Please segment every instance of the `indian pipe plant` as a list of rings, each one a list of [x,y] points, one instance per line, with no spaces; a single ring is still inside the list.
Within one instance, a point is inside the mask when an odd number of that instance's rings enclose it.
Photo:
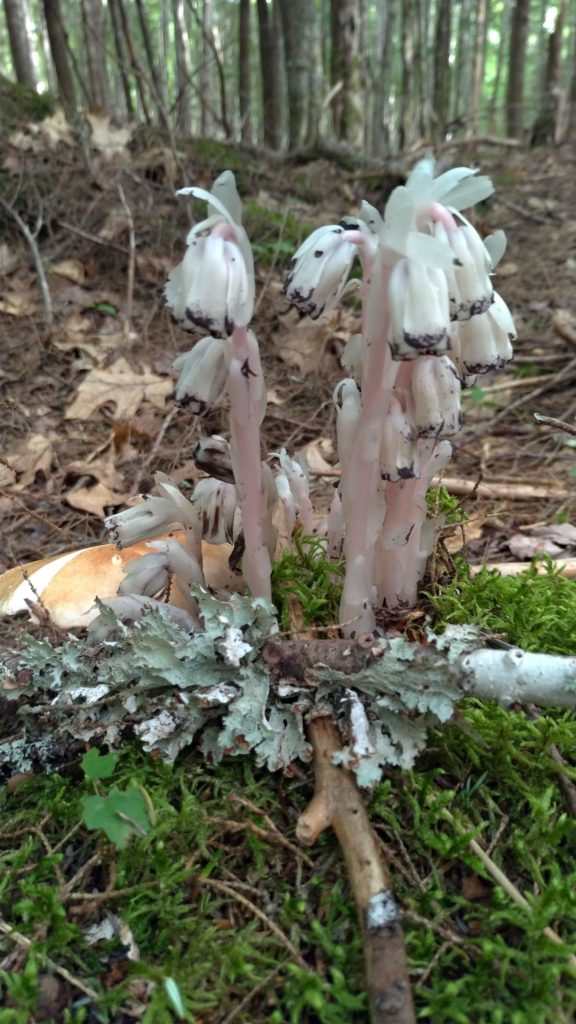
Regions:
[[[38,601],[63,628],[85,625],[99,610],[91,637],[107,641],[107,659],[78,660],[75,647],[32,647],[21,655],[31,669],[42,658],[41,688],[58,692],[59,707],[97,690],[91,723],[109,702],[100,737],[130,709],[136,733],[170,760],[203,729],[201,750],[213,758],[254,750],[257,762],[278,769],[313,757],[317,792],[296,828],[302,842],[312,842],[327,824],[336,829],[361,917],[372,1021],[414,1021],[397,907],[357,786],[370,787],[388,764],[409,768],[424,747],[430,722],[447,722],[462,695],[471,691],[509,704],[522,698],[574,707],[572,659],[548,659],[518,651],[486,650],[474,630],[463,626],[420,645],[382,634],[378,612],[413,606],[434,541],[435,523],[427,514],[426,492],[451,455],[451,439],[460,429],[460,392],[480,374],[502,367],[511,359],[514,324],[507,306],[494,290],[491,277],[506,244],[502,231],[483,240],[462,212],[493,193],[492,181],[469,168],[456,168],[434,178],[434,160],[426,157],[391,195],[382,214],[364,201],[358,215],[313,231],[296,252],[284,290],[288,300],[316,319],[359,287],[362,307],[360,332],[350,338],[342,358],[347,376],[334,388],[340,480],[328,513],[321,522],[314,515],[305,468],[283,449],[262,459],[260,430],[266,407],[266,390],[256,336],[251,329],[255,290],[253,259],[233,174],[221,173],[210,192],[193,186],[178,193],[207,202],[207,216],[189,231],[184,259],[171,273],[164,293],[175,322],[186,331],[207,332],[177,363],[176,400],[200,414],[220,401],[229,407],[229,436],[199,439],[193,456],[204,475],[188,499],[163,473],[156,476],[157,492],[107,520],[107,531],[120,553],[108,544],[11,570],[0,581],[0,611],[11,615]],[[315,632],[298,634],[298,607],[292,607],[293,637],[275,641],[271,581],[274,561],[286,546],[293,555],[332,562],[337,583],[344,565],[339,621],[343,639],[324,642]],[[22,696],[28,675],[8,681],[9,696]],[[362,268],[362,282],[348,279],[356,257]],[[143,692],[135,688],[133,664],[138,663]]]

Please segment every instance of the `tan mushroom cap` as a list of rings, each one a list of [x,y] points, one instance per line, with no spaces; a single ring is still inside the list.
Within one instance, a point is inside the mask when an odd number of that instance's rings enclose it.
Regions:
[[[40,603],[56,626],[65,629],[86,627],[98,613],[95,603],[96,598],[105,599],[116,596],[118,588],[124,577],[124,566],[129,562],[151,552],[146,542],[140,542],[120,550],[110,544],[95,546],[34,561],[7,571],[0,578],[0,616],[11,616],[25,611],[30,614],[29,602]],[[228,563],[231,548],[229,544],[213,545],[202,542],[206,585],[216,590],[243,590],[243,578],[230,570]],[[169,602],[179,607],[186,607],[177,587],[173,586]],[[169,535],[175,540],[181,539],[182,533]]]

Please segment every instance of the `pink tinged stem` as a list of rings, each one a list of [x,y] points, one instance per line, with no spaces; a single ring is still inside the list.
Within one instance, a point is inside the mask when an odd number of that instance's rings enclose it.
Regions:
[[[236,327],[231,338],[232,355],[228,383],[228,390],[231,406],[230,413],[231,447],[236,487],[241,510],[245,547],[243,570],[247,584],[253,596],[271,599],[271,560],[265,537],[266,506],[263,485],[260,440],[260,429],[265,407],[265,395],[262,369],[260,361],[258,346],[253,335],[249,335],[246,328]]]
[[[380,452],[384,423],[389,410],[397,366],[392,360],[388,342],[389,314],[387,298],[388,292],[389,269],[374,261],[372,268],[365,267],[363,315],[363,344],[364,348],[361,410],[348,467],[346,480],[342,479],[342,495],[345,526],[344,552],[346,564],[346,572],[341,609],[341,620],[350,623],[346,628],[347,633],[367,631],[374,627],[374,615],[372,605],[375,577],[375,549],[379,528],[375,511],[380,506],[383,520],[385,512],[385,504],[380,493]],[[374,279],[370,280],[370,268]]]

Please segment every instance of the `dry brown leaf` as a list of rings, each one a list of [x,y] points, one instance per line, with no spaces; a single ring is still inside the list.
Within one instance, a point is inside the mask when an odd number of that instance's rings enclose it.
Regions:
[[[27,436],[13,446],[9,452],[3,455],[3,460],[18,476],[17,482],[10,485],[16,490],[22,490],[31,484],[40,470],[45,476],[49,475],[53,456],[52,439],[36,432]]]
[[[41,307],[39,295],[35,288],[28,289],[11,289],[4,293],[3,299],[0,299],[0,312],[18,318],[32,316],[36,314]]]
[[[2,460],[0,460],[0,487],[4,488],[7,487],[11,487],[15,484],[17,477],[16,471],[12,467]]]
[[[0,244],[0,275],[4,275],[10,273],[18,264],[20,258],[18,253],[10,248],[6,243],[2,242]]]
[[[86,118],[90,125],[92,134],[91,141],[91,146],[101,152],[104,157],[111,158],[120,153],[124,154],[132,135],[132,129],[113,126],[108,116],[91,113],[87,113]]]
[[[86,279],[86,270],[83,264],[78,259],[70,258],[51,265],[51,273],[55,274],[76,284],[83,284]]]
[[[334,457],[334,446],[332,440],[327,437],[319,437],[298,450],[298,456],[304,459],[309,472],[320,477],[324,473],[332,473],[334,469],[334,465],[328,462],[327,457]]]
[[[131,497],[130,493],[114,491],[102,482],[90,487],[82,487],[68,493],[65,497],[66,502],[71,506],[79,510],[88,512],[102,519],[108,514],[111,508],[126,504]]]
[[[576,344],[576,319],[570,311],[565,309],[559,309],[554,314],[552,318],[552,325],[555,331],[563,338],[572,344]]]
[[[104,459],[88,459],[75,461],[65,466],[65,473],[67,478],[73,477],[77,478],[82,477],[93,477],[95,481],[105,484],[109,488],[114,491],[122,491],[125,486],[125,480],[123,475],[116,467],[112,461]]]
[[[148,401],[160,409],[164,408],[168,395],[173,391],[174,385],[172,381],[153,374],[148,366],[143,366],[141,373],[136,372],[125,358],[121,358],[108,368],[95,368],[88,372],[78,389],[78,396],[66,412],[65,419],[86,419],[100,406],[109,402],[116,405],[114,419],[128,419],[135,414],[143,401]]]
[[[331,372],[330,362],[335,360],[327,349],[327,341],[331,332],[333,314],[318,321],[312,321],[307,318],[301,319],[297,310],[291,310],[281,318],[278,332],[273,335],[276,352],[285,363],[296,368],[304,376],[315,374],[321,375],[325,372]]]

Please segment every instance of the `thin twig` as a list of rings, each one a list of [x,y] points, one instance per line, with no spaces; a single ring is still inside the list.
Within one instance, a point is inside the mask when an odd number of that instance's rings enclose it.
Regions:
[[[532,906],[509,878],[498,866],[475,839],[469,839],[469,848],[480,860],[487,871],[498,885],[505,891],[512,901],[532,915],[533,911]],[[564,945],[562,938],[551,927],[547,926],[541,931],[553,944]],[[447,808],[443,809],[443,814],[458,831],[465,832],[463,826],[459,824]],[[576,958],[575,954],[568,954],[568,961],[571,967],[576,967]]]
[[[247,1007],[254,997],[267,987],[270,982],[282,971],[282,965],[280,965],[270,972],[247,993],[237,1005],[226,1017],[221,1020],[220,1024],[232,1024],[243,1010]]]
[[[546,383],[508,405],[493,417],[490,422],[491,429],[493,429],[495,424],[508,416],[510,412],[541,396],[541,395],[554,388],[561,382],[566,382],[566,378],[576,369],[576,358],[572,358],[558,373],[550,375],[547,383]],[[481,424],[478,429],[485,430],[485,424]]]
[[[209,888],[224,895],[246,907],[254,916],[258,917],[287,950],[294,961],[305,971],[309,971],[310,967],[290,940],[283,932],[259,907],[228,884],[212,878],[198,878],[197,883],[200,887]]]
[[[51,295],[47,279],[38,247],[35,238],[28,227],[14,208],[9,205],[10,204],[0,197],[0,205],[12,216],[26,240],[31,251],[35,265],[39,288],[41,292],[45,316],[45,322],[47,326],[51,326],[53,322],[53,308]]]
[[[136,249],[134,219],[130,208],[127,202],[124,191],[121,184],[118,184],[118,191],[121,203],[127,218],[129,233],[129,249],[128,274],[126,304],[126,311],[124,323],[124,332],[126,337],[129,337],[131,330],[135,277]]]
[[[534,413],[534,419],[538,425],[551,426],[555,428],[566,432],[573,436],[576,436],[576,425],[572,425],[562,420],[538,413]]]
[[[72,974],[65,968],[59,965],[49,957],[45,955],[45,961],[48,967],[56,973],[68,983],[82,992],[95,1002],[99,1002],[100,998],[98,993]],[[23,949],[29,950],[33,946],[33,942],[28,937],[17,931],[4,921],[0,919],[0,932],[7,936],[10,940]]]
[[[124,246],[110,240],[92,234],[76,226],[60,220],[56,223],[64,229],[92,243],[117,252],[125,256],[130,256],[130,250]]]
[[[311,845],[325,828],[332,827],[336,834],[344,857],[362,928],[371,1024],[414,1024],[415,1018],[399,912],[382,859],[377,838],[370,824],[362,796],[352,774],[333,764],[332,757],[341,747],[340,737],[332,719],[320,716],[309,723],[308,736],[314,749],[315,791],[312,801],[300,817],[297,827],[297,835],[301,842]]]
[[[295,856],[305,861],[310,867],[314,868],[314,862],[301,850],[284,837],[280,832],[267,830],[250,821],[233,821],[225,818],[209,816],[205,820],[210,823],[222,826],[225,831],[232,832],[249,831],[256,836],[266,842],[281,845],[288,850]]]

